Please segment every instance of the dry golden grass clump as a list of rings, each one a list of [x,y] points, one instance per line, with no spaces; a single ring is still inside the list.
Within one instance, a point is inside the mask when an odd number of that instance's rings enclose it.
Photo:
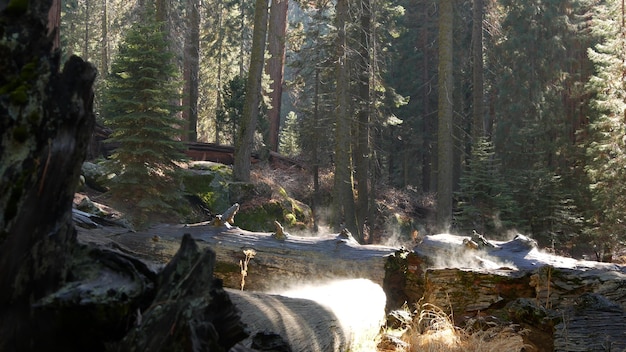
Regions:
[[[431,304],[425,304],[420,307],[419,313],[403,335],[403,339],[409,346],[408,352],[484,352],[521,351],[525,346],[521,334],[506,326],[493,326],[485,330],[474,331],[466,330],[456,327],[450,317],[440,308]]]

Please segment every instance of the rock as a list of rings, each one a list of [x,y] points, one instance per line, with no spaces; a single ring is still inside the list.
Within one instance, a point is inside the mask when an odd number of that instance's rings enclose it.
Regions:
[[[88,213],[99,216],[104,216],[105,214],[92,200],[85,196],[76,206],[76,209]]]
[[[95,163],[89,162],[83,162],[81,170],[83,177],[84,175],[86,185],[91,188],[99,192],[105,192],[109,189],[105,186],[108,179],[108,174],[103,166]]]
[[[229,185],[232,181],[232,170],[226,165],[208,162],[193,162],[188,170],[184,170],[182,178],[183,190],[186,194],[196,196],[208,207],[208,211],[213,214],[218,213],[232,204],[229,195]]]

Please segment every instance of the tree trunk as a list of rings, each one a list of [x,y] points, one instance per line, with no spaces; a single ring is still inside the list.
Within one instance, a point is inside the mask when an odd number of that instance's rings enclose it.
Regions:
[[[483,0],[474,0],[473,7],[472,49],[473,72],[472,73],[473,88],[472,93],[472,129],[471,136],[474,142],[484,135],[484,102],[483,59],[483,37],[482,33],[483,29],[482,25],[483,17]]]
[[[438,165],[437,188],[437,225],[439,230],[446,231],[451,225],[454,159],[453,150],[454,143],[453,136],[453,92],[454,88],[453,71],[453,0],[441,0],[439,10],[439,61],[438,98],[439,102],[438,127]]]
[[[371,109],[371,94],[370,81],[372,66],[370,51],[371,44],[374,39],[371,35],[371,4],[369,0],[362,0],[360,19],[360,31],[359,56],[357,65],[359,74],[358,80],[359,86],[358,92],[359,96],[359,109],[357,117],[356,132],[356,151],[355,166],[357,185],[357,206],[356,210],[357,218],[357,231],[355,234],[360,242],[363,243],[366,219],[369,214],[371,177],[370,170],[370,131]]]
[[[109,69],[109,49],[108,26],[108,15],[107,0],[103,0],[102,4],[101,35],[102,46],[101,53],[101,59],[100,74],[105,77],[107,76]]]
[[[338,33],[336,47],[337,52],[336,81],[336,107],[335,146],[335,164],[332,224],[338,231],[343,224],[351,233],[358,233],[353,190],[353,173],[351,141],[350,92],[350,79],[347,48],[346,20],[348,16],[348,0],[339,0],[336,5],[336,17]]]
[[[280,290],[283,286],[315,280],[327,280],[339,278],[365,278],[382,286],[385,279],[385,265],[388,256],[396,251],[394,247],[371,245],[360,245],[354,238],[340,234],[312,237],[288,236],[283,241],[271,233],[250,232],[236,227],[229,228],[211,225],[207,223],[156,226],[145,232],[125,233],[121,235],[114,235],[116,230],[111,228],[91,230],[80,230],[82,241],[108,244],[113,241],[143,258],[148,260],[165,263],[177,253],[181,239],[185,234],[189,234],[198,241],[199,246],[212,248],[216,253],[216,276],[223,280],[225,286],[231,288],[240,288],[242,278],[239,262],[245,259],[244,249],[254,249],[256,253],[248,266],[248,273],[245,279],[245,289],[259,291]],[[153,237],[158,235],[158,242],[154,242]]]
[[[85,3],[85,7],[84,30],[84,34],[83,51],[82,56],[84,60],[89,60],[89,50],[90,28],[90,0],[86,0]]]
[[[243,113],[236,141],[235,150],[235,157],[233,169],[233,175],[236,180],[246,182],[250,181],[250,160],[253,144],[254,134],[258,117],[261,94],[261,86],[264,63],[265,41],[267,31],[268,17],[268,0],[256,0],[252,49],[250,60],[250,70],[248,76],[246,88],[246,94]]]
[[[0,351],[49,349],[51,341],[57,341],[59,334],[66,336],[52,321],[47,322],[42,319],[46,314],[33,308],[36,302],[60,287],[66,279],[66,271],[72,256],[68,249],[76,239],[70,212],[74,192],[80,172],[80,161],[84,159],[89,139],[95,121],[92,111],[93,94],[91,89],[96,73],[95,68],[76,57],[71,58],[59,74],[59,53],[51,54],[52,43],[46,28],[51,2],[30,1],[27,8],[15,7],[4,8],[0,14],[2,40],[10,50],[1,51],[0,61],[3,68],[0,74],[0,85],[11,88],[0,100],[1,161],[0,207],[3,211],[0,221],[0,281],[0,323]]]
[[[320,197],[319,168],[320,164],[319,155],[319,146],[317,138],[312,138],[311,153],[311,160],[312,168],[311,168],[313,180],[313,194],[311,207],[313,214],[313,230],[316,234],[319,229],[319,221],[318,217],[319,215],[318,211],[321,204]],[[320,94],[319,90],[321,82],[320,81],[320,68],[316,66],[315,73],[314,104],[313,117],[313,130],[315,136],[320,131]]]
[[[222,75],[223,69],[222,65],[223,57],[224,37],[223,30],[218,30],[217,37],[217,72],[216,76],[217,84],[217,90],[215,106],[215,128],[214,143],[220,144],[220,135],[223,128],[222,122],[223,116],[225,113],[222,99],[223,89]],[[223,10],[223,4],[222,0],[218,0],[216,5],[217,9],[215,16],[217,16],[217,28],[222,28],[223,18],[224,15]]]
[[[208,248],[202,251],[188,233],[182,237],[180,248],[172,259],[162,271],[158,280],[159,285],[152,305],[144,311],[136,327],[131,330],[120,344],[120,351],[225,351],[247,336],[239,319],[238,312],[221,286],[221,282],[213,277],[216,253]]]
[[[53,0],[48,16],[48,35],[53,34],[52,50],[60,49],[60,34],[61,12],[61,0]]]
[[[271,106],[268,110],[269,130],[268,143],[271,150],[277,153],[279,144],[279,140],[280,118],[284,68],[286,33],[287,28],[288,0],[272,0],[270,15],[268,41],[268,49],[270,57],[267,61],[266,71],[270,78],[271,82],[269,95],[271,99]]]
[[[422,191],[425,193],[431,192],[435,189],[434,185],[433,168],[434,159],[433,144],[433,136],[435,133],[433,113],[430,110],[430,95],[432,88],[430,83],[422,85],[422,98],[423,102],[422,113],[423,122],[422,127],[423,140],[422,147],[422,157],[421,161],[422,167]],[[430,55],[429,47],[430,47],[428,24],[430,20],[428,8],[426,4],[422,10],[423,15],[422,19],[421,42],[419,44],[423,53],[422,64],[423,82],[430,82],[430,65],[429,61]]]
[[[188,32],[185,38],[184,51],[183,76],[184,80],[183,95],[183,118],[187,123],[186,140],[190,142],[197,142],[198,102],[199,42],[200,19],[199,10],[199,4],[197,0],[189,0],[187,4],[189,13],[188,18]]]

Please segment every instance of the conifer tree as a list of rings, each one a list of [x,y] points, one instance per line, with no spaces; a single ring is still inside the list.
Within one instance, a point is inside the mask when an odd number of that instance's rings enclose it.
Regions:
[[[135,22],[128,32],[119,49],[119,54],[112,64],[112,74],[108,77],[105,101],[106,123],[114,130],[109,142],[118,145],[115,153],[111,156],[110,165],[117,176],[113,179],[110,189],[112,196],[134,204],[136,221],[141,224],[146,221],[148,212],[163,212],[170,209],[178,194],[178,190],[174,180],[178,167],[176,162],[183,159],[182,143],[175,138],[181,134],[179,129],[182,121],[175,116],[179,108],[171,104],[179,95],[181,84],[177,77],[177,70],[173,62],[173,55],[168,49],[168,44],[162,23],[156,21],[154,9],[147,10],[142,21]]]
[[[500,163],[495,157],[493,145],[483,136],[477,140],[472,149],[469,168],[460,179],[460,190],[457,194],[458,202],[458,210],[455,217],[456,227],[464,233],[474,230],[484,235],[498,235],[515,225],[514,221],[518,219],[517,206],[500,171]]]
[[[291,110],[286,117],[285,125],[281,131],[280,138],[279,143],[280,141],[279,149],[280,153],[285,155],[292,156],[298,155],[301,151],[300,146],[298,128],[299,120],[297,115]]]
[[[588,129],[589,139],[586,146],[587,160],[586,171],[591,182],[592,206],[588,209],[595,228],[593,232],[596,244],[602,244],[607,252],[618,242],[626,243],[624,218],[626,214],[626,143],[626,123],[624,118],[626,114],[626,33],[624,2],[612,0],[596,7],[594,17],[594,33],[600,37],[602,42],[588,52],[596,68],[596,75],[590,79],[588,87],[594,94],[592,101],[593,112]]]

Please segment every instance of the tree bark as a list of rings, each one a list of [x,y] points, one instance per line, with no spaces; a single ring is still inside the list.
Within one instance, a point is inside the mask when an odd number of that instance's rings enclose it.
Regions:
[[[421,153],[422,175],[421,179],[423,192],[428,193],[435,190],[435,179],[433,169],[433,165],[435,160],[433,144],[433,136],[435,135],[434,118],[434,114],[430,109],[430,96],[432,89],[430,83],[423,85],[421,93],[423,102],[422,113],[423,122],[422,127],[423,140]],[[415,45],[420,47],[423,53],[422,62],[423,82],[430,82],[430,52],[429,29],[428,24],[430,21],[428,1],[422,8],[422,27],[420,33],[421,42]]]
[[[0,320],[0,350],[25,350],[49,347],[49,343],[58,339],[58,327],[52,322],[45,323],[41,319],[43,313],[34,311],[33,304],[58,288],[67,278],[66,271],[72,255],[69,250],[76,237],[71,218],[71,203],[80,172],[80,161],[84,159],[89,139],[95,120],[92,112],[93,94],[91,87],[96,75],[96,68],[76,57],[71,57],[60,74],[58,52],[51,54],[53,43],[48,36],[47,23],[51,2],[29,1],[25,9],[19,6],[7,7],[0,14],[2,40],[11,50],[4,50],[0,56],[0,86],[4,87],[0,101],[1,160],[0,207],[3,211],[0,220],[0,274]]]
[[[109,49],[108,26],[108,11],[107,0],[103,0],[102,4],[101,35],[102,46],[101,53],[101,59],[100,74],[106,77],[108,73],[109,69]]]
[[[253,249],[257,253],[249,263],[248,274],[245,279],[245,289],[257,291],[276,291],[289,284],[302,283],[314,280],[327,280],[339,278],[365,278],[382,286],[385,279],[385,267],[387,256],[397,251],[394,247],[371,245],[361,245],[353,238],[341,235],[329,235],[314,237],[304,237],[287,235],[286,239],[280,240],[270,233],[251,232],[235,227],[215,226],[205,223],[197,224],[156,226],[145,232],[126,233],[118,236],[115,229],[105,228],[90,230],[79,229],[80,237],[83,242],[93,242],[105,245],[115,242],[142,258],[155,262],[166,263],[177,253],[182,236],[187,233],[197,240],[201,248],[209,247],[216,251],[216,276],[223,280],[225,287],[239,288],[241,283],[241,273],[239,262],[245,258],[244,250]],[[154,236],[158,236],[158,241],[154,243]]]
[[[270,14],[268,40],[268,49],[270,57],[267,61],[266,71],[270,78],[271,82],[269,95],[271,99],[271,106],[268,110],[269,130],[268,143],[271,150],[278,153],[279,139],[279,131],[280,127],[282,94],[285,53],[285,47],[287,26],[288,0],[272,0]]]
[[[359,108],[357,116],[356,132],[357,136],[356,145],[356,150],[355,167],[357,183],[357,205],[356,209],[357,219],[357,231],[355,234],[360,242],[364,242],[364,233],[367,217],[369,214],[371,177],[370,170],[370,143],[371,101],[371,82],[370,82],[372,66],[370,51],[371,43],[375,40],[371,35],[371,4],[369,0],[362,0],[360,19],[360,31],[359,56],[358,60],[359,74],[358,80],[359,84]]]
[[[48,35],[53,35],[53,39],[52,44],[53,42],[52,50],[60,49],[60,34],[61,12],[61,0],[53,0],[48,16]]]
[[[183,99],[183,118],[187,123],[186,140],[190,142],[197,142],[198,105],[199,63],[199,49],[200,37],[199,39],[200,23],[199,4],[197,0],[188,0],[188,31],[185,39],[183,73],[184,78]]]
[[[471,135],[474,143],[484,135],[484,106],[483,55],[483,29],[482,25],[483,19],[483,0],[474,0],[473,7],[472,49],[472,61],[473,65],[472,78],[473,83],[472,98],[473,103],[472,106],[472,130]]]
[[[182,238],[179,250],[161,273],[158,282],[158,288],[152,305],[144,311],[140,322],[129,332],[120,345],[120,350],[129,351],[225,351],[247,336],[239,319],[238,311],[234,307],[227,293],[222,289],[220,281],[213,277],[216,253],[209,249],[201,251],[189,234],[185,234]]]
[[[339,0],[336,5],[336,17],[338,34],[336,45],[337,55],[336,78],[336,107],[335,114],[336,118],[335,135],[335,164],[333,206],[333,226],[338,230],[343,226],[353,233],[358,233],[357,226],[353,188],[353,174],[351,138],[350,95],[350,79],[347,46],[346,21],[348,17],[348,0]]]
[[[268,13],[268,0],[256,0],[252,49],[250,61],[250,70],[248,76],[246,88],[246,97],[244,105],[244,109],[235,146],[235,157],[233,171],[233,175],[236,180],[246,182],[250,181],[250,156],[252,151],[254,134],[258,117],[261,94],[261,87],[264,62],[265,40],[267,31]]]
[[[438,164],[437,187],[437,226],[442,231],[446,231],[451,224],[452,210],[453,177],[454,161],[453,148],[454,144],[453,135],[453,92],[454,88],[453,71],[453,0],[442,0],[439,4],[439,60],[438,97],[439,101],[438,126]]]

